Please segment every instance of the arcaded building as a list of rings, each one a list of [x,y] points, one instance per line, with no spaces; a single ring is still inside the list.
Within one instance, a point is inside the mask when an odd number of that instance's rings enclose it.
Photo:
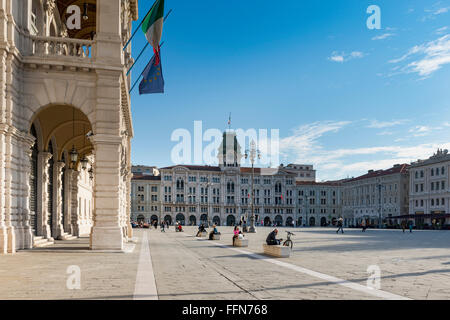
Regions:
[[[252,210],[252,175],[253,177],[253,208],[257,225],[300,226],[305,225],[316,226],[332,224],[341,215],[340,183],[315,183],[315,170],[312,165],[293,164],[276,168],[255,168],[240,166],[244,153],[236,138],[236,132],[230,131],[223,134],[223,140],[218,151],[218,166],[178,165],[160,168],[158,176],[144,175],[137,171],[132,180],[132,196],[131,217],[133,221],[168,221],[171,225],[177,221],[184,225],[215,224],[225,226],[237,225],[241,219],[249,223]]]
[[[8,0],[0,2],[0,85],[0,253],[14,252],[19,249],[29,249],[44,242],[90,234],[90,249],[121,250],[125,241],[131,236],[130,217],[130,183],[131,179],[130,142],[133,132],[129,91],[130,79],[125,73],[132,62],[130,48],[122,50],[131,35],[131,23],[138,18],[137,0]],[[81,13],[80,25],[73,28],[73,14]]]

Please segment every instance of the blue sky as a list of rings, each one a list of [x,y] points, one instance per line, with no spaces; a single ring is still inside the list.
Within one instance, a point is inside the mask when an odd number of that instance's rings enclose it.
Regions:
[[[133,123],[135,136],[132,143],[132,160],[134,164],[165,166],[172,165],[171,150],[177,143],[170,140],[172,132],[181,127],[193,132],[194,121],[202,120],[204,130],[211,128],[225,129],[231,111],[233,128],[280,129],[280,162],[314,164],[318,172],[318,180],[336,179],[363,174],[370,169],[384,169],[396,164],[429,157],[438,148],[450,148],[450,1],[410,0],[364,0],[317,1],[285,0],[281,2],[263,0],[200,0],[196,1],[166,0],[166,12],[172,7],[172,13],[164,26],[162,55],[163,71],[166,84],[165,94],[139,96],[137,88],[132,94]],[[366,23],[370,15],[365,12],[370,4],[381,8],[381,30],[368,30]],[[152,51],[148,50],[134,68],[133,82],[151,57]],[[133,43],[134,58],[146,43],[143,34],[139,34]],[[153,0],[139,0],[141,19],[152,5]]]

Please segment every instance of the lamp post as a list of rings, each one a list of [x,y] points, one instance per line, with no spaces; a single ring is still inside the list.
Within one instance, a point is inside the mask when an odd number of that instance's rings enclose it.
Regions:
[[[252,140],[250,144],[250,150],[246,150],[245,155],[245,159],[249,158],[252,165],[252,169],[251,198],[251,212],[250,223],[250,227],[248,231],[250,233],[256,233],[255,223],[254,206],[254,165],[256,158],[261,159],[261,153],[256,147],[256,143]]]
[[[308,202],[309,198],[306,194],[305,197],[305,209],[306,217],[306,221],[305,225],[308,227],[309,227],[308,212]]]
[[[209,218],[210,202],[209,188],[212,184],[208,179],[208,182],[206,184],[206,195],[208,200],[207,203],[207,224],[208,229],[211,224],[211,222]]]
[[[378,224],[380,230],[382,226],[382,184],[380,183],[378,184],[379,198],[379,222]]]

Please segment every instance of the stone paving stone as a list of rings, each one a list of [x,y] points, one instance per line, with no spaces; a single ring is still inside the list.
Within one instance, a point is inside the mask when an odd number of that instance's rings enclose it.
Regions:
[[[119,299],[132,299],[134,290],[139,253],[139,244],[132,253],[99,253],[88,250],[89,238],[83,238],[69,241],[57,241],[55,245],[46,248],[20,251],[13,255],[6,255],[0,256],[0,299]],[[81,271],[81,290],[67,290],[66,282],[68,277],[67,266],[78,265]]]
[[[158,230],[135,230],[135,237],[142,239],[143,232],[147,232],[159,299],[184,299],[189,300],[212,299],[228,299],[380,299],[369,294],[264,261],[272,257],[260,259],[231,250],[232,227],[218,227],[222,234],[220,242],[195,239],[195,227],[185,227],[185,233],[175,233],[173,227],[163,234]],[[404,234],[397,230],[368,230],[364,233],[357,229],[347,229],[344,234],[336,234],[334,229],[324,228],[293,229],[280,228],[279,237],[285,238],[287,230],[294,231],[294,249],[290,258],[277,260],[366,286],[368,265],[378,265],[381,271],[381,290],[414,299],[450,299],[450,231],[419,231]],[[89,238],[82,238],[70,241],[57,241],[55,245],[47,248],[21,251],[13,255],[0,255],[0,299],[133,299],[141,245],[140,240],[132,253],[100,253],[87,250]],[[262,255],[262,244],[272,228],[259,227],[257,234],[247,234],[251,244],[241,250]],[[81,290],[67,290],[66,283],[68,276],[65,271],[70,264],[81,267]]]
[[[310,228],[304,229],[280,228],[279,237],[286,238],[286,230],[294,231],[294,249],[290,258],[279,260],[312,270],[364,285],[366,285],[368,276],[367,269],[369,265],[378,265],[381,271],[381,290],[414,299],[449,299],[450,255],[450,231],[417,231],[410,234],[395,230],[376,230],[370,229],[363,233],[358,229],[347,229],[343,235],[335,233],[335,229],[325,228]],[[223,268],[242,279],[239,284],[250,293],[256,292],[265,298],[276,299],[377,299],[375,297],[315,278],[256,260],[224,248],[212,247],[207,243],[172,232],[162,236],[154,232],[150,238],[150,244],[153,261],[157,261],[159,254],[155,250],[166,237],[171,243],[175,237],[184,255],[197,255],[207,261],[212,260]],[[247,234],[251,244],[245,250],[262,254],[262,245],[267,235],[272,229],[260,227],[257,234]],[[232,227],[218,227],[223,236],[218,243],[231,245]],[[195,228],[185,227],[185,233],[195,235]],[[182,280],[186,275],[179,276],[175,274],[171,278]],[[154,267],[158,279],[159,267]],[[170,245],[166,249],[171,251],[174,246]],[[158,284],[159,291],[165,284]],[[210,278],[205,274],[201,279]],[[178,269],[174,264],[171,268]],[[207,298],[215,299],[214,295]]]

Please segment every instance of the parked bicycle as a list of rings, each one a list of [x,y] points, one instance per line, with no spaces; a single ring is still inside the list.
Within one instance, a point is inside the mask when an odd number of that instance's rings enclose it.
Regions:
[[[291,248],[292,250],[293,246],[293,241],[291,240],[291,236],[295,235],[294,234],[294,233],[287,231],[286,230],[287,234],[287,240],[283,242],[283,246],[287,246]]]

